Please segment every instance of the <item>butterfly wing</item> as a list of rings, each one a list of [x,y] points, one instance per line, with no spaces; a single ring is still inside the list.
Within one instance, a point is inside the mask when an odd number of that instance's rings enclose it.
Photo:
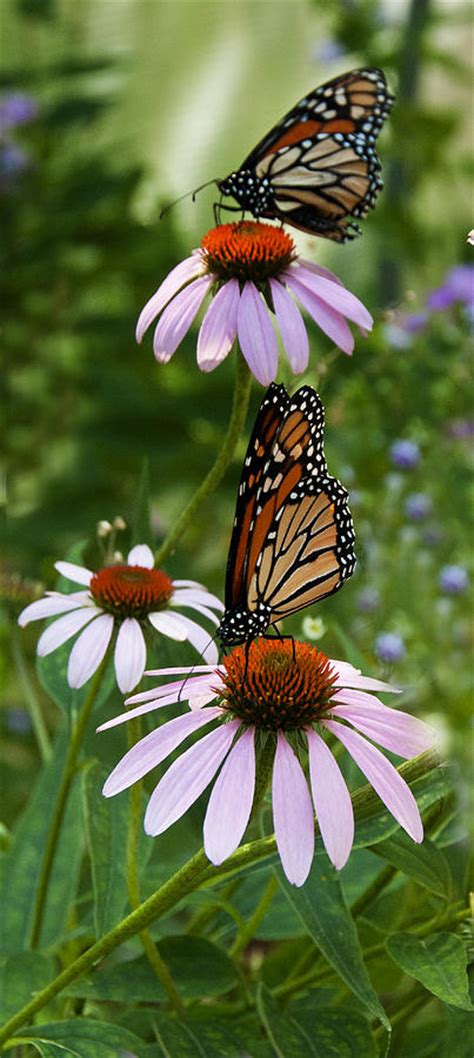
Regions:
[[[311,387],[302,387],[291,399],[283,386],[272,385],[261,406],[247,452],[238,498],[233,533],[230,546],[225,597],[226,611],[237,609],[253,613],[262,607],[268,611],[270,624],[336,591],[353,571],[355,560],[353,549],[354,536],[346,491],[335,478],[328,475],[323,446],[324,409],[319,397]]]
[[[262,140],[246,159],[232,182],[232,189],[226,191],[226,180],[223,189],[225,193],[231,193],[256,215],[288,222],[297,228],[342,242],[358,233],[357,226],[344,218],[364,216],[373,205],[381,187],[380,164],[375,148],[375,141],[393,102],[382,71],[374,68],[362,68],[342,75],[320,86],[297,104]],[[262,201],[262,209],[254,208],[254,203]]]

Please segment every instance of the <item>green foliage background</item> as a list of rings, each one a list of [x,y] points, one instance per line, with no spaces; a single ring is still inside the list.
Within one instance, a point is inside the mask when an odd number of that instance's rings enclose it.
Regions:
[[[54,588],[53,563],[81,539],[87,561],[100,561],[95,522],[121,514],[131,528],[144,460],[150,469],[153,543],[158,544],[214,459],[228,421],[234,368],[233,355],[213,375],[200,375],[195,363],[195,329],[166,368],[154,363],[149,336],[138,348],[133,335],[137,313],[170,268],[194,247],[212,222],[212,187],[158,221],[160,207],[207,179],[231,170],[262,134],[309,87],[357,64],[382,65],[399,101],[379,143],[387,186],[360,239],[342,248],[298,236],[302,253],[333,269],[373,312],[377,326],[368,340],[358,339],[353,361],[334,351],[316,327],[311,331],[312,361],[303,380],[317,387],[327,408],[327,452],[330,469],[350,488],[358,543],[359,569],[344,591],[311,615],[325,622],[317,635],[329,656],[344,656],[406,688],[405,705],[437,726],[447,753],[463,758],[469,708],[469,614],[465,596],[445,596],[438,579],[443,564],[469,565],[468,528],[472,455],[466,422],[470,414],[468,319],[461,305],[433,316],[401,349],[393,329],[404,315],[423,310],[430,289],[440,284],[450,267],[469,260],[469,165],[467,7],[454,1],[412,0],[311,3],[307,0],[190,0],[178,3],[144,0],[3,0],[3,93],[25,91],[39,102],[39,116],[13,135],[29,156],[26,170],[1,187],[4,227],[2,272],[3,334],[8,376],[6,453],[10,486],[3,552],[2,672],[5,684],[3,759],[6,775],[5,821],[9,825],[27,800],[39,759],[25,710],[30,695],[40,699],[52,734],[59,716],[30,672],[38,629],[33,626],[20,636],[14,630],[15,616],[35,590],[30,580]],[[171,575],[201,579],[213,590],[223,593],[224,564],[245,437],[233,467],[169,561]],[[441,1015],[434,1001],[426,1048],[416,1027],[394,1047],[403,1058],[441,1053],[435,1046]],[[391,670],[377,659],[374,640],[382,632],[396,632],[403,637],[407,653]],[[419,443],[421,464],[412,471],[396,470],[390,460],[390,445],[402,437]],[[199,842],[199,814],[170,840],[170,862],[180,862]],[[259,998],[261,1019],[286,1056],[285,1029],[264,990]],[[433,512],[422,522],[409,521],[404,503],[416,491],[429,496]],[[90,750],[110,767],[122,746],[119,735],[99,744],[92,735]],[[460,1039],[463,1012],[449,1006],[442,1031]],[[355,1007],[353,1034],[367,1050],[336,1052],[370,1055],[365,1023]],[[360,596],[368,587],[379,593],[371,613],[361,611]],[[391,992],[401,977],[384,965],[382,990]],[[183,1040],[172,1040],[160,1029],[169,1053],[185,1053]],[[273,953],[264,982],[278,978],[278,954]],[[420,895],[413,878],[408,884],[408,905]],[[283,935],[285,946],[295,942],[294,920]],[[377,908],[382,929],[390,918],[390,907]],[[262,390],[254,383],[251,414],[257,409]],[[127,528],[117,543],[125,551],[132,533]],[[399,941],[399,966],[412,956]],[[121,706],[117,692],[107,707],[111,714]],[[294,386],[283,360],[280,379]],[[339,47],[339,57],[328,60],[328,45]],[[370,943],[379,925],[365,925]],[[38,981],[50,971],[36,963]],[[125,1028],[138,1031],[131,1014]],[[290,628],[301,633],[301,617]],[[466,781],[458,781],[463,801]]]

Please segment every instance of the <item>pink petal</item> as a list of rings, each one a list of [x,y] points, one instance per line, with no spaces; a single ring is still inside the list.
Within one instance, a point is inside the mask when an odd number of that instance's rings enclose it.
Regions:
[[[22,627],[26,626],[29,622],[45,618],[54,616],[84,607],[84,602],[78,599],[75,594],[70,596],[58,594],[49,596],[33,602],[23,609],[18,618],[18,624]]]
[[[355,668],[350,664],[336,660],[331,660],[331,665],[333,669],[337,674],[336,687],[354,688],[371,691],[372,690],[387,693],[403,693],[400,689],[382,681],[368,677],[362,675],[360,671]]]
[[[229,749],[241,721],[234,720],[209,733],[183,753],[168,769],[151,796],[146,811],[144,824],[146,833],[154,836],[160,834],[180,818],[202,793],[212,779]]]
[[[332,341],[348,355],[352,354],[354,343],[354,338],[342,315],[313,293],[303,284],[292,276],[285,275],[286,281],[288,286],[298,297],[304,307],[321,329],[330,337]]]
[[[103,796],[110,797],[127,788],[140,779],[160,763],[186,739],[189,734],[207,724],[220,715],[220,709],[213,708],[197,713],[189,712],[162,725],[144,737],[129,750],[112,771],[103,788]]]
[[[89,587],[91,579],[93,575],[91,571],[84,567],[79,566],[75,564],[63,561],[59,561],[55,563],[56,570],[64,577],[72,581]]]
[[[260,293],[252,282],[246,282],[241,293],[238,312],[238,335],[240,347],[250,369],[256,378],[262,385],[267,386],[275,379],[278,367],[278,350],[276,338],[267,308],[262,300]]]
[[[421,720],[403,711],[396,710],[380,703],[375,697],[360,691],[344,691],[335,696],[341,704],[335,705],[331,704],[331,712],[336,718],[340,717],[348,721],[383,747],[405,758],[413,757],[432,747],[436,740],[435,733]]]
[[[194,665],[190,666],[184,666],[170,667],[153,670],[147,670],[145,675],[169,675],[183,673],[208,673],[214,671],[214,666],[210,665]]]
[[[308,337],[303,319],[299,310],[283,285],[278,280],[270,278],[269,282],[272,293],[273,303],[278,324],[285,350],[294,373],[299,374],[306,370],[309,358],[309,344]]]
[[[409,787],[394,767],[379,750],[354,731],[334,721],[325,720],[324,724],[343,744],[393,816],[417,844],[423,841],[423,826],[416,801]]]
[[[183,614],[179,614],[179,620],[184,626],[186,630],[186,638],[208,664],[217,664],[218,658],[218,648],[207,630]]]
[[[209,372],[219,365],[227,356],[235,339],[237,331],[237,316],[240,297],[239,283],[237,279],[232,279],[224,284],[213,299],[204,318],[198,335],[197,352],[197,362],[200,369],[205,372]]]
[[[336,311],[366,330],[371,330],[373,326],[373,318],[361,301],[341,284],[320,275],[316,275],[313,271],[300,264],[293,274],[298,281],[303,284],[314,294]]]
[[[253,803],[255,783],[255,763],[254,728],[249,728],[238,740],[225,761],[211,793],[204,823],[204,846],[206,854],[213,864],[219,865],[238,847],[247,827]]]
[[[198,696],[198,690],[190,679],[183,690],[183,697],[179,698],[174,690],[171,694],[159,696],[156,695],[149,700],[133,709],[129,709],[126,713],[122,712],[101,725],[96,729],[99,731],[105,730],[122,724],[130,719],[134,718],[179,702],[187,703],[189,699],[195,700]],[[201,687],[199,688],[201,698],[206,697],[206,701],[214,700],[217,696],[214,690],[211,697],[211,689],[206,690]],[[145,696],[148,692],[144,692],[144,695],[137,695],[127,699],[125,705],[129,702]]]
[[[146,647],[143,633],[137,620],[133,618],[127,618],[122,623],[119,630],[116,643],[114,660],[117,683],[122,693],[129,693],[139,682],[142,678],[146,663]]]
[[[76,689],[82,687],[97,669],[105,656],[112,635],[114,624],[114,618],[109,614],[101,614],[81,634],[73,646],[69,659],[67,674],[67,680],[70,687]]]
[[[328,269],[302,258],[290,265],[290,270],[297,274],[302,265],[307,270],[317,275],[322,276],[341,286],[344,285],[338,276]]]
[[[127,565],[138,566],[150,569],[154,568],[154,555],[148,545],[142,544],[133,547],[129,552],[127,558]]]
[[[148,614],[148,619],[154,628],[162,634],[176,641],[184,642],[187,637],[186,629],[181,621],[181,616],[171,614],[167,611],[161,611]]]
[[[314,850],[314,820],[311,799],[303,771],[295,754],[283,734],[279,732],[273,771],[272,790],[273,812],[276,840],[284,871],[290,883],[299,886],[304,884],[311,866]]]
[[[203,271],[203,264],[200,255],[193,255],[179,263],[169,274],[154,294],[145,305],[138,319],[136,330],[136,341],[140,343],[146,330],[169,300],[180,290],[184,283],[198,276]]]
[[[323,842],[329,857],[336,868],[341,869],[347,861],[351,851],[354,835],[354,819],[351,798],[341,771],[329,748],[321,737],[312,729],[306,729],[309,757],[310,779],[314,805]]]
[[[190,687],[197,689],[203,689],[205,694],[211,683],[215,683],[219,686],[219,678],[215,676],[212,669],[207,670],[206,673],[196,675],[195,672],[199,673],[200,666],[196,666],[195,669],[191,668],[187,669],[187,678],[178,680],[149,689],[127,698],[126,705],[148,700],[152,698],[158,699],[162,696],[168,696],[174,693],[176,702],[187,700],[187,693]],[[152,675],[148,671],[145,675]],[[161,674],[160,669],[158,674]]]
[[[90,621],[101,613],[99,609],[88,606],[72,611],[61,617],[48,627],[41,635],[37,645],[37,654],[41,657],[48,655],[72,637]]]
[[[163,312],[155,330],[153,345],[155,357],[161,363],[167,363],[176,350],[191,326],[205,296],[214,280],[212,276],[206,275],[194,280],[178,294]]]
[[[188,602],[192,604],[197,603],[202,604],[206,606],[211,607],[223,612],[225,608],[220,599],[211,593],[196,587],[196,589],[180,589],[174,592],[172,598],[172,603],[176,605],[183,605]]]

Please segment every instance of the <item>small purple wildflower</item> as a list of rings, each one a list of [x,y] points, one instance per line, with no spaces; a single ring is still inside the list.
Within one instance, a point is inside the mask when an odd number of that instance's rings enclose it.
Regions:
[[[375,652],[380,660],[387,663],[392,663],[400,660],[406,655],[406,649],[402,638],[397,633],[382,633],[375,639]]]
[[[456,439],[465,439],[474,435],[474,419],[466,418],[458,418],[450,421],[448,425],[448,432],[450,436]]]
[[[439,575],[439,584],[441,589],[447,594],[462,594],[467,590],[469,582],[468,572],[464,566],[455,564],[449,564],[442,568]]]
[[[399,468],[406,469],[412,469],[418,466],[420,459],[420,453],[418,443],[409,440],[401,439],[394,442],[390,448],[390,455],[393,465]]]
[[[429,318],[429,314],[425,310],[405,316],[403,319],[403,327],[408,334],[417,334],[423,330],[428,322]]]
[[[29,162],[29,158],[27,153],[22,147],[17,144],[11,143],[0,144],[0,180],[6,181],[22,173],[28,168]]]
[[[405,514],[413,521],[422,521],[431,514],[432,506],[432,501],[430,496],[419,491],[408,496],[405,503]]]
[[[468,306],[474,302],[474,265],[468,264],[455,266],[447,274],[443,283],[430,294],[427,300],[428,307],[433,311],[442,311],[448,309],[455,303],[460,302]]]
[[[5,711],[5,724],[7,729],[13,734],[22,735],[29,734],[32,729],[32,725],[30,717],[27,711],[19,708],[12,708]]]

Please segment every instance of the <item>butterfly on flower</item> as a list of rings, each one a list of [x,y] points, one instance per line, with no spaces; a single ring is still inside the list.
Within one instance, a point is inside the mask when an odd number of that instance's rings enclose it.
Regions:
[[[266,632],[269,626],[337,591],[354,570],[355,564],[353,523],[347,501],[347,492],[338,480],[328,474],[323,445],[324,409],[318,394],[309,386],[302,386],[291,398],[283,385],[271,384],[259,410],[244,462],[228,559],[225,594],[225,611],[217,632],[222,644],[245,643]]]
[[[247,210],[257,218],[277,219],[309,233],[328,238],[340,243],[355,237],[361,230],[347,217],[365,217],[383,185],[379,175],[381,167],[375,148],[376,139],[395,99],[388,91],[384,73],[378,68],[360,68],[341,75],[317,88],[295,106],[259,143],[236,171],[216,182],[222,196],[232,196],[243,210]],[[215,207],[218,217],[220,209],[235,208],[219,204]]]

